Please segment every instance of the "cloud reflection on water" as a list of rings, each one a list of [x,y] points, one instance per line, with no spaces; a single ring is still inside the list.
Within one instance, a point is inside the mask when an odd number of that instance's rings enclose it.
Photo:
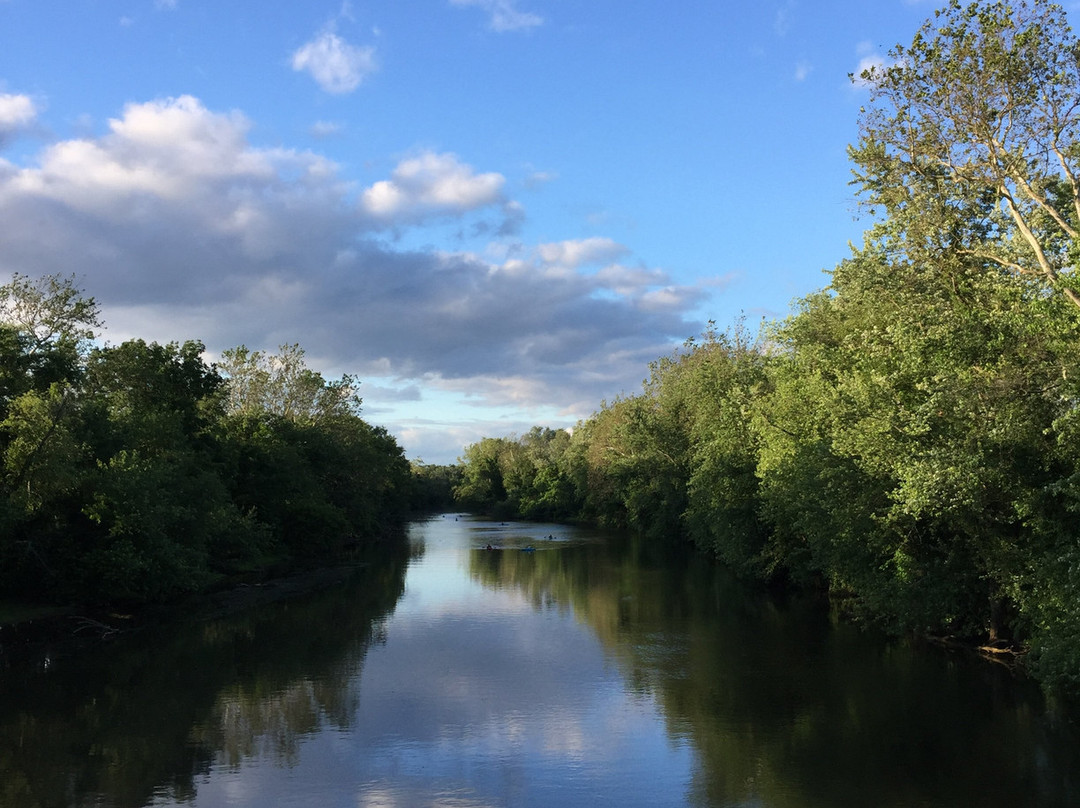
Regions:
[[[428,543],[425,554],[409,568],[405,595],[385,627],[386,642],[369,649],[356,687],[358,706],[347,731],[326,729],[303,739],[301,750],[288,761],[260,756],[231,771],[215,770],[198,788],[197,805],[262,805],[280,801],[283,792],[319,805],[476,807],[493,805],[684,804],[693,769],[693,753],[687,743],[670,739],[660,710],[651,697],[629,688],[595,636],[565,609],[540,609],[520,590],[487,588],[469,576],[467,561],[471,547],[442,535]],[[460,538],[467,536],[465,525],[436,525]]]

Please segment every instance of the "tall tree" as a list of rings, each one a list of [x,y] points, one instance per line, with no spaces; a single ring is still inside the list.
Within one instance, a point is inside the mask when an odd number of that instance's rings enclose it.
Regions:
[[[297,344],[281,345],[277,354],[253,351],[244,346],[224,351],[218,368],[227,378],[227,409],[232,414],[268,413],[296,421],[315,422],[338,415],[359,415],[361,400],[357,392],[359,382],[349,374],[336,381],[326,381],[322,375],[306,366],[304,350]]]
[[[74,276],[67,277],[57,274],[33,278],[15,272],[10,282],[0,287],[0,319],[23,335],[26,340],[25,352],[32,355],[57,346],[84,348],[102,326],[99,308],[94,298],[85,296],[82,290],[77,287]]]
[[[16,550],[18,556],[40,555],[41,549],[36,537],[53,530],[52,505],[71,495],[79,485],[84,452],[76,433],[79,407],[77,385],[84,368],[86,350],[101,324],[98,305],[76,286],[74,278],[55,275],[33,278],[16,273],[0,289],[0,498],[0,560],[8,571],[17,568],[9,551]],[[29,529],[27,520],[40,522],[37,529]]]
[[[890,51],[891,64],[873,67],[852,79],[871,88],[870,102],[862,112],[860,142],[850,150],[863,200],[872,210],[883,209],[893,227],[904,235],[903,247],[916,258],[973,257],[1001,270],[1029,277],[1080,306],[1080,285],[1075,275],[1080,245],[1080,43],[1069,28],[1062,7],[1044,0],[1009,2],[952,2],[924,24],[909,47],[899,46]]]

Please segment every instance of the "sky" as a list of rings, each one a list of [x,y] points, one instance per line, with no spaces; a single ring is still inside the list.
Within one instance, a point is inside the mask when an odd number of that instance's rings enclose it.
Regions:
[[[234,345],[271,351],[299,342],[310,365],[328,378],[358,376],[365,420],[389,430],[413,460],[451,464],[480,437],[524,434],[531,426],[570,427],[620,395],[639,393],[649,365],[715,321],[719,328],[786,317],[796,300],[829,284],[828,274],[869,226],[857,207],[847,154],[867,92],[848,79],[910,39],[936,6],[929,0],[306,0],[0,0],[0,276],[68,274],[102,306],[105,342],[201,340],[209,361]]]

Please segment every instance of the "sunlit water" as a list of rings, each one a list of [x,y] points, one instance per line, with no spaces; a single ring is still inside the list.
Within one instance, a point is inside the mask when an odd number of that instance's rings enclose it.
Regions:
[[[878,637],[831,621],[820,606],[750,593],[700,558],[658,553],[642,545],[563,526],[504,524],[448,514],[411,525],[408,553],[376,562],[328,589],[222,619],[189,621],[158,633],[117,639],[101,647],[7,666],[0,679],[0,806],[349,806],[353,808],[531,806],[1019,806],[1080,806],[1080,751],[1070,722],[1047,711],[1035,689],[989,663]]]

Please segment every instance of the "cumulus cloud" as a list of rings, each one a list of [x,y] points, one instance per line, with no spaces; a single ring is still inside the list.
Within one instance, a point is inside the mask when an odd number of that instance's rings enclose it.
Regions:
[[[198,99],[188,96],[128,105],[102,135],[54,142],[24,166],[0,160],[0,274],[78,273],[85,288],[102,303],[110,341],[134,337],[162,341],[200,338],[214,352],[241,343],[260,349],[298,341],[327,367],[392,380],[399,390],[414,384],[469,396],[478,405],[540,405],[580,417],[617,392],[635,389],[646,364],[701,328],[687,314],[709,294],[705,286],[681,287],[660,270],[625,264],[630,251],[608,238],[545,243],[494,259],[471,253],[396,249],[381,237],[387,221],[421,223],[429,216],[460,217],[481,206],[514,209],[501,174],[478,172],[451,154],[423,153],[402,161],[387,179],[363,189],[344,179],[337,165],[310,151],[256,147],[249,140],[250,123],[241,113],[209,111]],[[368,406],[378,407],[377,398],[364,391]]]
[[[366,77],[377,69],[374,48],[351,45],[330,29],[326,29],[293,53],[291,63],[293,70],[309,73],[324,91],[333,94],[344,94],[354,91]]]
[[[543,24],[543,18],[534,13],[522,11],[517,8],[516,0],[450,0],[452,5],[462,7],[476,6],[489,13],[489,27],[498,32],[504,32],[529,29]]]
[[[426,152],[401,161],[393,171],[390,179],[377,182],[362,192],[359,207],[375,222],[381,225],[398,225],[418,222],[431,217],[459,214],[502,202],[505,177],[497,173],[476,174],[470,166],[461,162],[455,154]]]
[[[36,105],[29,96],[17,94],[0,94],[0,147],[20,133],[30,128],[36,120],[38,112]]]
[[[574,268],[587,264],[609,261],[624,255],[628,252],[627,248],[608,238],[594,237],[586,239],[565,241],[540,245],[537,249],[538,254],[543,261],[550,264],[559,264]]]
[[[230,277],[259,274],[295,260],[298,241],[329,239],[343,232],[349,217],[341,209],[344,190],[330,161],[310,153],[276,149],[255,149],[247,141],[248,122],[240,113],[211,113],[195,98],[188,96],[126,106],[122,116],[112,120],[104,137],[63,140],[44,149],[33,166],[11,167],[0,178],[0,211],[7,226],[0,231],[0,269],[31,274],[86,271],[99,295],[123,304],[174,294],[180,304],[215,292]]]

